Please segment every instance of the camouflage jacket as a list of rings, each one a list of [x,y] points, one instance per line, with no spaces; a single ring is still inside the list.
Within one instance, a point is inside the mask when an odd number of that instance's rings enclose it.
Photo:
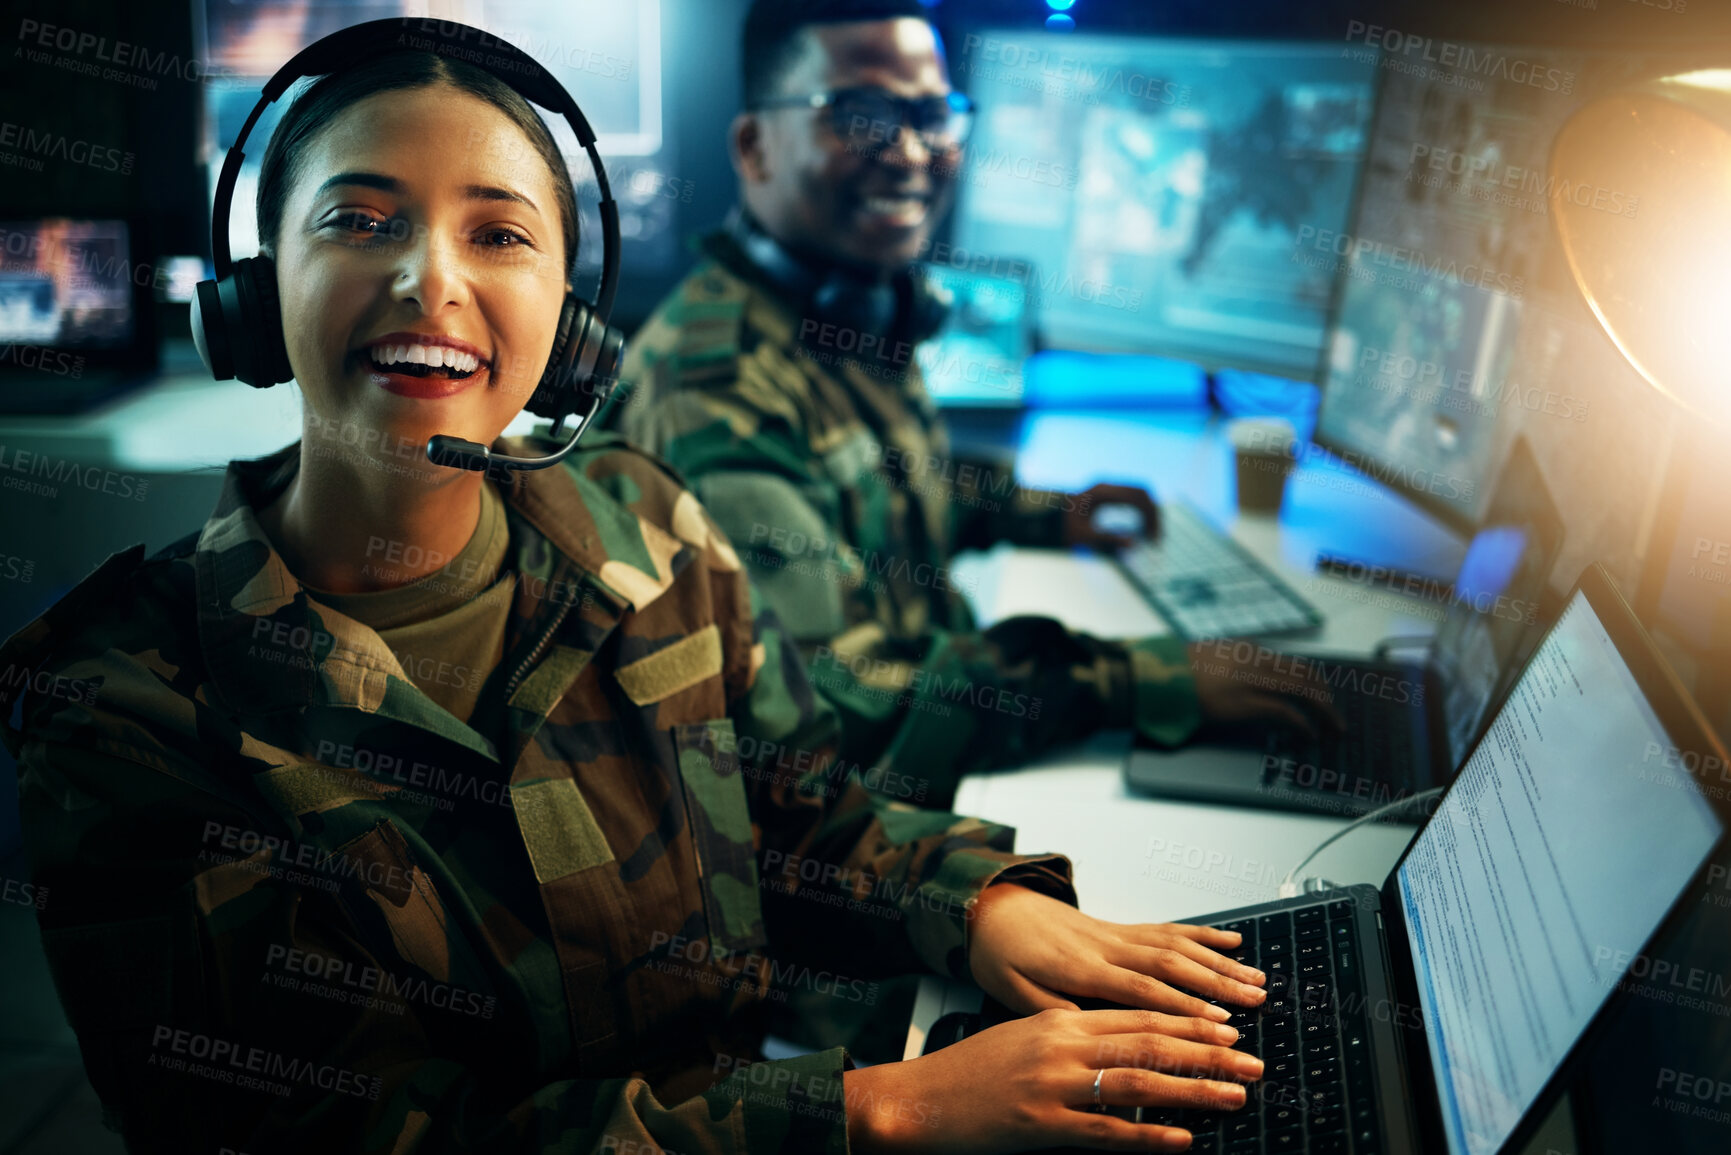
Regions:
[[[704,240],[705,257],[634,338],[620,377],[632,390],[618,420],[628,436],[676,466],[736,544],[754,580],[809,660],[813,682],[842,714],[844,756],[870,766],[892,795],[912,782],[927,785],[932,805],[948,805],[960,774],[1020,763],[1048,746],[1104,727],[1137,725],[1152,741],[1173,745],[1188,738],[1201,718],[1183,645],[1171,637],[1119,643],[1070,632],[1051,619],[1020,616],[979,632],[949,566],[954,552],[1000,542],[1057,547],[1070,495],[1020,487],[1005,466],[954,457],[909,345],[891,335],[859,333],[807,317],[766,284],[736,245],[723,233]]]
[[[142,545],[118,554],[0,650],[7,742],[19,761],[22,811],[46,955],[95,1088],[134,1152],[841,1152],[846,1149],[843,1050],[757,1064],[763,1002],[814,989],[855,1001],[876,997],[875,977],[914,969],[966,976],[966,915],[979,890],[1002,875],[1073,903],[1066,859],[1012,855],[1013,830],[884,800],[835,769],[835,717],[812,690],[772,611],[757,606],[734,551],[698,503],[658,462],[605,440],[554,469],[515,475],[506,494],[516,586],[503,663],[490,673],[471,724],[460,723],[417,688],[376,632],[312,600],[275,551],[255,518],[299,467],[298,447],[230,467],[220,502],[204,528],[146,560]]]

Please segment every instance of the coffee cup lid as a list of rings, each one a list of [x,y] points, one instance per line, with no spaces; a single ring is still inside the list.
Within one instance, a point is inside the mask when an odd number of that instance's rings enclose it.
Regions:
[[[1272,452],[1285,452],[1297,439],[1296,427],[1291,422],[1283,418],[1271,417],[1255,417],[1234,420],[1229,426],[1229,434],[1235,449]]]

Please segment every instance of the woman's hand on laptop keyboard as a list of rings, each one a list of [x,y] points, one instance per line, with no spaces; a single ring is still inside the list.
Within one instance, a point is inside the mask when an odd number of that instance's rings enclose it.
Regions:
[[[1241,935],[1215,928],[1177,924],[1118,924],[1094,918],[1063,902],[1011,883],[996,883],[982,892],[969,919],[969,966],[976,983],[999,1002],[1025,1014],[1049,1008],[1076,1009],[1075,999],[1095,999],[1130,1007],[1224,1022],[1230,1012],[1204,999],[1252,1008],[1266,1000],[1264,973],[1219,953],[1239,946]]]
[[[1179,1128],[1133,1123],[1120,1116],[1137,1106],[1237,1111],[1248,1100],[1244,1082],[1260,1077],[1264,1065],[1252,1055],[1230,1049],[1239,1036],[1235,1029],[1203,1019],[1129,1010],[1049,1010],[984,1030],[920,1058],[847,1071],[843,1075],[850,1149],[863,1155],[897,1151],[948,1152],[992,1155],[1065,1145],[1123,1151],[1182,1150],[1190,1146],[1191,1134]],[[1115,1115],[1094,1110],[1094,1084],[1099,1071],[1100,1102]]]

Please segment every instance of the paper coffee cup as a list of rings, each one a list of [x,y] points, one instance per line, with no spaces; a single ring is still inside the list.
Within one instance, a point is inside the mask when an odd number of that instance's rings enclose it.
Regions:
[[[1291,422],[1280,418],[1246,418],[1232,422],[1228,431],[1235,452],[1236,462],[1238,505],[1246,513],[1277,513],[1282,505],[1286,481],[1296,462],[1297,432]]]

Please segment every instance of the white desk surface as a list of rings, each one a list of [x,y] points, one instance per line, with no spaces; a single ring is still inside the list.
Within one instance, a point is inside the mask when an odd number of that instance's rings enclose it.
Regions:
[[[1289,869],[1348,819],[1162,800],[1128,792],[1121,776],[1131,737],[1117,731],[1057,750],[1026,767],[966,777],[959,789],[954,811],[1016,827],[1018,852],[1060,852],[1070,857],[1082,910],[1123,923],[1180,921],[1276,898],[1277,885]],[[1403,563],[1453,574],[1461,543],[1401,503],[1307,465],[1293,477],[1282,516],[1239,515],[1233,507],[1232,458],[1218,422],[1195,414],[1141,416],[1040,414],[1025,421],[1017,476],[1027,484],[1077,490],[1100,480],[1133,481],[1192,501],[1325,614],[1326,627],[1312,636],[1270,642],[1294,651],[1364,656],[1383,638],[1434,633],[1437,606],[1383,591],[1369,598],[1363,586],[1313,572],[1318,550],[1332,549],[1342,522],[1362,531],[1368,522]],[[1020,613],[1044,613],[1076,629],[1116,638],[1163,634],[1169,630],[1113,564],[1095,555],[1000,548],[957,559],[958,577],[972,577],[975,609],[984,624]],[[1382,883],[1414,831],[1413,826],[1372,824],[1329,848],[1303,871],[1343,883]],[[978,989],[928,977],[916,1001],[905,1057],[920,1054],[928,1028],[943,1012],[979,1007]]]

